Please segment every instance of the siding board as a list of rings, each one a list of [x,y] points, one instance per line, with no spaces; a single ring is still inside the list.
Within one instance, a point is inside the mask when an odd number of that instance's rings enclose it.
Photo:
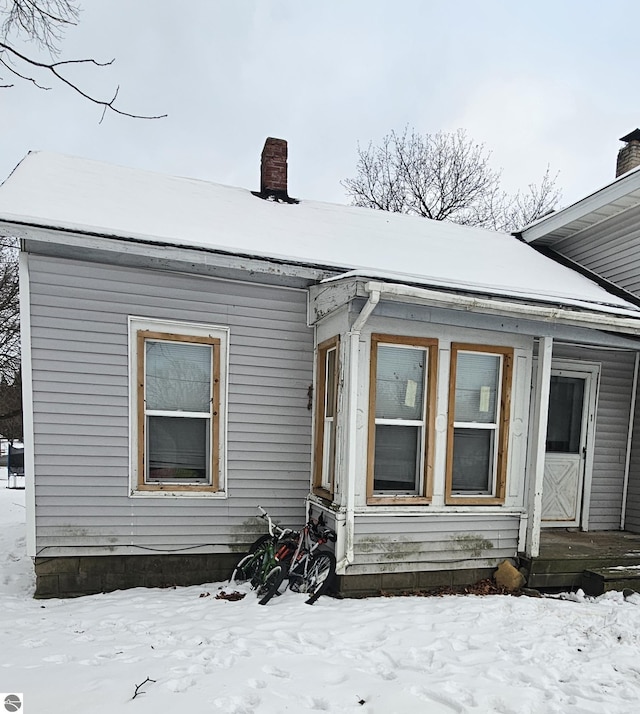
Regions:
[[[635,207],[618,216],[611,218],[603,225],[595,225],[583,231],[579,235],[569,237],[558,244],[555,249],[562,254],[624,288],[640,295],[640,207]]]
[[[594,452],[589,523],[589,530],[616,530],[620,528],[625,463],[635,354],[630,352],[584,349],[562,345],[554,345],[554,356],[596,362],[601,366],[599,390],[596,417],[596,433]]]
[[[634,418],[633,437],[630,462],[630,468],[627,497],[627,504],[625,518],[625,529],[636,533],[640,533],[640,400],[639,395],[636,395],[636,410]],[[640,391],[640,382],[637,387]]]
[[[249,543],[255,538],[257,503],[263,503],[277,519],[298,527],[304,520],[304,499],[309,490],[311,450],[311,414],[306,405],[313,372],[313,332],[306,324],[306,293],[258,284],[246,284],[30,255],[31,309],[35,437],[37,549],[40,555],[132,552],[131,545],[165,549],[210,547],[217,552],[229,552],[229,543]],[[230,327],[227,430],[228,499],[129,498],[128,365],[128,314]]]
[[[401,563],[403,568],[410,571],[486,567],[517,554],[520,516],[516,514],[438,514],[422,516],[356,516],[354,546],[354,563],[348,571],[361,574],[384,571],[394,564]]]

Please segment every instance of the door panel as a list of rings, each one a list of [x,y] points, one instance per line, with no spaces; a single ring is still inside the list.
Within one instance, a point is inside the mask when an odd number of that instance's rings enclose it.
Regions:
[[[551,453],[547,453],[545,459],[542,505],[543,521],[575,521],[578,515],[579,491],[581,483],[580,474],[582,460],[580,455]]]
[[[584,479],[585,459],[588,432],[588,420],[589,392],[592,382],[592,373],[570,370],[552,369],[551,377],[542,502],[542,523],[547,526],[578,526],[580,521]]]

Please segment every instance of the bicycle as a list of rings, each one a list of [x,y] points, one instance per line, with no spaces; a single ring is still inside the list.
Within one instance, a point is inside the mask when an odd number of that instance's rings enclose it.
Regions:
[[[283,529],[274,524],[267,512],[259,506],[262,518],[268,521],[270,534],[259,537],[253,544],[248,555],[240,561],[231,578],[232,583],[249,580],[260,596],[259,604],[266,604],[272,597],[282,594],[280,589],[284,580],[288,579],[287,585],[282,592],[288,587],[293,591],[311,595],[306,604],[312,604],[331,587],[335,577],[336,559],[332,551],[320,547],[328,542],[336,542],[336,532],[326,526],[322,514],[316,521],[310,518],[301,531],[295,532],[289,529]]]
[[[277,558],[278,543],[289,535],[298,537],[291,529],[284,529],[275,524],[269,515],[262,507],[257,506],[261,513],[260,518],[267,521],[269,533],[261,536],[252,544],[248,553],[236,566],[230,578],[231,584],[249,581],[252,587],[260,598],[259,604],[265,604],[274,595],[270,592],[274,582],[279,584],[283,581],[281,575],[283,568],[281,558]]]

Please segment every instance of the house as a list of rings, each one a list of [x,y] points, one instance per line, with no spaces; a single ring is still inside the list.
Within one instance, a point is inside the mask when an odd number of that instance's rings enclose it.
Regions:
[[[514,236],[397,214],[292,199],[287,186],[286,141],[268,138],[262,155],[261,188],[256,192],[47,153],[30,153],[0,188],[0,232],[21,239],[21,309],[29,554],[35,558],[38,597],[69,595],[142,585],[194,584],[225,578],[262,526],[255,509],[260,503],[286,526],[300,526],[308,509],[323,514],[337,530],[336,554],[341,588],[348,594],[472,582],[509,556],[538,557],[542,532],[553,526],[619,532],[626,502],[640,482],[630,455],[640,343],[639,302],[545,255]]]
[[[607,289],[636,304],[640,303],[640,130],[636,129],[620,139],[624,144],[617,156],[615,179],[600,189],[569,206],[535,222],[520,232],[519,237],[545,254],[595,280]],[[623,381],[619,385],[622,394],[631,395],[629,435],[626,447],[618,446],[620,459],[625,467],[621,477],[611,470],[608,482],[602,481],[600,488],[603,513],[608,512],[607,527],[630,533],[640,533],[640,411],[637,407],[638,358],[636,353],[631,387]],[[603,429],[598,425],[596,437],[604,441]]]

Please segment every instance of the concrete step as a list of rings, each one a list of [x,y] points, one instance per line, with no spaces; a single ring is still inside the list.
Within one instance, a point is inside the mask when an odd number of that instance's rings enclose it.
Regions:
[[[588,569],[584,571],[582,575],[581,586],[585,593],[589,595],[597,596],[609,591],[615,590],[619,591],[628,590],[640,592],[640,565],[632,566],[620,566]]]

